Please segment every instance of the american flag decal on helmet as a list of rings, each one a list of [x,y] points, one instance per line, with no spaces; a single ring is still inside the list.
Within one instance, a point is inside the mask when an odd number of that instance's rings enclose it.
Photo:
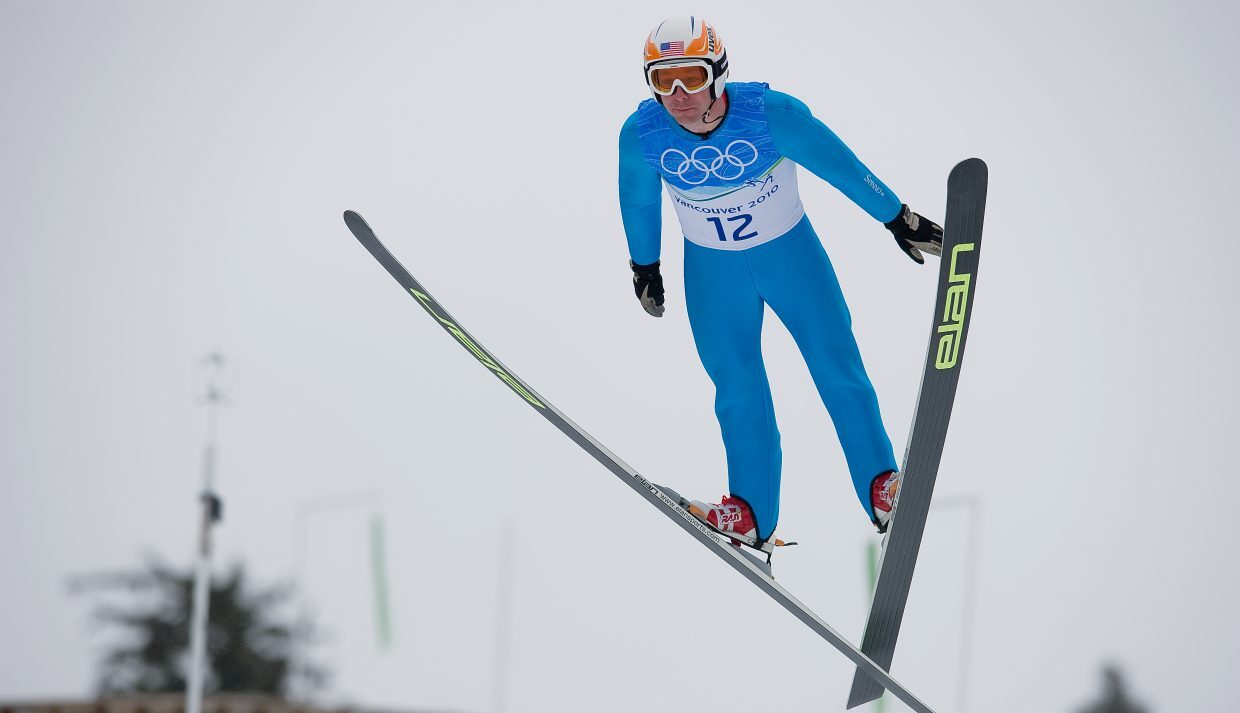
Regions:
[[[661,56],[684,55],[684,41],[674,41],[672,42],[664,42],[659,44],[659,52]]]

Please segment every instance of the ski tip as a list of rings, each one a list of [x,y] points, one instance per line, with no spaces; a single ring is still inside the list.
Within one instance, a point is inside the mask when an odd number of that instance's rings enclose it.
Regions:
[[[345,210],[343,214],[344,221],[351,232],[360,240],[364,242],[368,236],[373,236],[373,231],[360,214],[352,210]]]
[[[950,174],[956,175],[963,173],[979,173],[984,176],[988,174],[988,166],[982,159],[974,157],[966,159],[955,165]]]

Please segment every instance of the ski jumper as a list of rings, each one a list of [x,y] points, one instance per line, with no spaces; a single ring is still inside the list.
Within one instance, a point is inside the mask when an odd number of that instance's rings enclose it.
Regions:
[[[715,409],[725,446],[730,493],[747,501],[757,521],[759,538],[770,538],[777,524],[782,457],[778,430],[760,345],[764,306],[768,304],[794,337],[836,429],[859,500],[871,520],[870,483],[879,474],[897,469],[891,444],[881,420],[878,402],[851,329],[851,318],[832,265],[804,211],[797,188],[797,164],[831,184],[878,221],[888,222],[898,214],[902,202],[799,100],[760,83],[728,83],[726,88],[729,105],[723,120],[706,138],[683,129],[653,98],[643,101],[622,127],[619,143],[619,199],[631,259],[638,264],[653,264],[660,256],[661,207],[660,184],[665,184],[677,212],[685,242],[684,275],[685,303],[698,354],[716,389]]]

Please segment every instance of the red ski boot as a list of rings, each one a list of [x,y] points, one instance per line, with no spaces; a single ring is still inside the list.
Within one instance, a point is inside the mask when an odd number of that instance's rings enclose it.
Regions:
[[[722,534],[739,536],[731,538],[735,544],[746,544],[752,547],[759,546],[756,525],[751,509],[744,500],[730,496],[724,496],[720,504],[711,504],[692,500],[688,508],[691,513]]]
[[[876,477],[871,484],[871,504],[875,516],[873,522],[877,526],[879,533],[885,533],[890,523],[898,498],[899,490],[902,480],[902,476],[899,472],[889,471]]]

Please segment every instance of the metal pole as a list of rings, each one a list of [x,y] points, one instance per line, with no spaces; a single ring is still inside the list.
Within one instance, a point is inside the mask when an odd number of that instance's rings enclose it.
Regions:
[[[941,510],[956,507],[965,507],[969,512],[969,540],[966,558],[965,589],[962,602],[961,639],[957,684],[957,710],[961,713],[966,713],[967,696],[971,661],[971,656],[973,623],[976,615],[976,608],[978,577],[977,568],[982,532],[981,522],[983,507],[980,497],[972,495],[961,495],[937,500],[931,509]]]
[[[299,624],[304,625],[309,621],[311,606],[308,593],[307,577],[308,571],[307,542],[309,531],[310,516],[330,511],[364,507],[373,509],[371,528],[371,558],[372,574],[375,590],[377,633],[376,644],[380,650],[386,650],[391,645],[391,609],[388,596],[382,521],[382,493],[373,491],[356,492],[310,499],[301,502],[296,512],[294,528],[294,572],[295,590],[299,603]],[[309,694],[310,689],[302,690],[295,685],[288,696],[295,701]],[[294,659],[293,668],[299,671],[300,661]]]
[[[514,542],[514,528],[511,522],[506,522],[501,529],[496,597],[496,612],[493,669],[493,692],[492,713],[506,713],[508,701],[508,677],[512,611],[513,579],[513,569],[515,553]]]
[[[876,588],[879,564],[881,553],[881,546],[872,540],[867,542],[867,563],[869,587],[868,591],[872,595]],[[874,710],[878,713],[884,713],[886,700],[886,690],[874,701]]]
[[[971,667],[972,629],[976,614],[977,562],[980,549],[981,532],[982,504],[980,500],[974,498],[970,512],[970,525],[971,533],[966,577],[967,585],[963,605],[962,637],[958,686],[958,710],[962,713],[966,712],[968,685],[968,675]]]
[[[957,683],[957,711],[965,713],[971,660],[972,631],[976,608],[977,562],[980,548],[982,504],[978,497],[971,495],[962,495],[934,500],[931,510],[940,510],[962,507],[969,511],[969,540],[966,558],[965,591],[962,601],[961,639]],[[881,552],[878,544],[870,540],[867,544],[867,569],[869,577],[869,592],[874,591]],[[876,713],[883,713],[885,708],[886,691],[874,701]]]
[[[206,654],[205,650],[209,603],[211,552],[211,528],[221,519],[222,503],[214,491],[214,481],[216,457],[216,424],[218,407],[224,399],[215,381],[223,367],[224,356],[217,352],[208,356],[206,361],[212,370],[205,399],[208,410],[207,439],[204,452],[203,487],[200,497],[201,516],[192,601],[192,612],[190,638],[191,658],[186,691],[186,713],[200,713],[206,669]]]

